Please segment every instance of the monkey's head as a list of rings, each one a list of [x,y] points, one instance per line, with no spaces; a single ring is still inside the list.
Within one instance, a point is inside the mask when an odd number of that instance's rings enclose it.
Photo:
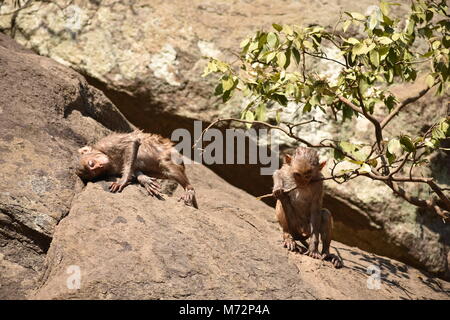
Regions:
[[[106,173],[110,166],[110,162],[108,156],[100,151],[96,150],[89,146],[82,147],[78,151],[81,156],[80,157],[78,166],[76,170],[76,174],[84,181],[90,181]]]
[[[285,163],[289,165],[291,174],[292,174],[297,186],[301,188],[306,187],[311,181],[311,180],[320,176],[320,172],[325,165],[327,161],[319,162],[319,158],[318,154],[316,150],[304,147],[298,147],[295,152],[294,156],[285,155]]]

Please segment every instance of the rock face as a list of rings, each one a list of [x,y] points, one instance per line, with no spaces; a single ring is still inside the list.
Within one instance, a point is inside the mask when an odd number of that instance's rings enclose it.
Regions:
[[[208,121],[230,112],[242,102],[238,99],[225,109],[214,99],[212,80],[200,77],[205,61],[202,56],[212,56],[231,61],[240,41],[259,28],[269,29],[272,23],[320,24],[333,27],[340,11],[366,11],[369,6],[379,2],[374,0],[350,1],[286,1],[242,0],[228,1],[206,0],[193,3],[180,0],[164,1],[92,1],[76,0],[66,7],[52,3],[35,2],[15,15],[0,16],[0,29],[12,34],[18,42],[84,74],[90,83],[101,89],[107,95],[132,123],[143,129],[169,136],[176,128],[186,128],[193,132],[193,118]],[[397,259],[450,279],[450,229],[437,218],[420,211],[399,199],[395,199],[386,187],[359,179],[343,186],[329,183],[325,204],[336,212],[336,237],[342,242]],[[272,182],[270,177],[260,175],[258,166],[226,165],[214,165],[210,167],[229,182],[257,196],[270,192]],[[402,130],[419,129],[418,124],[433,120],[446,112],[445,101],[427,97],[424,103],[412,106],[406,117],[397,119],[394,127]],[[340,124],[323,126],[319,124],[301,128],[300,135],[311,140],[327,137],[342,139],[351,134],[352,139],[366,135],[369,128],[365,122],[358,122],[356,136],[353,130]],[[440,183],[449,184],[449,155],[436,162],[434,173]],[[331,63],[318,67],[331,77],[336,71]],[[419,90],[400,87],[398,93],[408,94]],[[392,7],[401,15],[406,5]],[[3,13],[12,9],[4,4]],[[292,148],[292,142],[284,142]]]
[[[131,126],[106,97],[98,90],[88,85],[84,78],[75,72],[48,58],[39,57],[34,53],[19,46],[11,39],[0,33],[0,130],[0,281],[0,298],[11,298],[24,296],[22,290],[29,288],[41,266],[43,255],[48,249],[55,227],[60,219],[69,212],[72,198],[77,193],[74,189],[76,180],[73,171],[74,150],[88,141],[88,135],[105,133],[107,127],[119,130],[130,130]],[[6,287],[9,296],[3,294]]]
[[[333,27],[339,11],[366,11],[369,6],[379,2],[374,0],[350,1],[285,1],[278,3],[261,0],[209,1],[197,1],[193,4],[181,0],[163,1],[93,1],[75,0],[66,7],[37,1],[14,15],[0,16],[0,29],[12,34],[19,43],[78,71],[85,75],[90,83],[101,89],[135,126],[169,137],[176,128],[186,128],[193,132],[193,119],[199,119],[207,122],[234,111],[243,102],[238,99],[231,102],[231,107],[224,109],[212,95],[213,89],[212,80],[201,78],[206,55],[231,61],[235,59],[232,52],[237,50],[239,41],[260,27],[266,29],[273,23],[319,24]],[[359,179],[343,186],[329,183],[325,205],[334,210],[336,217],[336,237],[342,242],[394,258],[450,279],[450,226],[444,225],[440,219],[429,215],[393,197],[391,191],[382,185]],[[272,178],[259,174],[259,167],[254,165],[214,165],[210,167],[229,182],[256,196],[270,192]],[[427,97],[424,103],[412,105],[406,117],[399,118],[394,128],[403,130],[418,129],[425,123],[430,123],[446,112],[445,100]],[[314,141],[326,137],[335,139],[343,134],[353,139],[367,135],[369,128],[366,123],[360,121],[354,126],[312,124],[301,128],[300,135]],[[436,163],[435,176],[439,175],[439,183],[450,184],[448,169],[450,161],[448,155]],[[331,78],[337,71],[331,62],[316,66]],[[418,92],[418,88],[399,87],[397,91],[401,95]],[[401,16],[407,6],[405,5],[392,7]],[[7,4],[2,7],[3,12],[11,11]],[[292,141],[283,141],[287,145],[293,147]],[[427,192],[419,188],[415,193]]]
[[[211,96],[211,87],[200,77],[205,63],[203,56],[227,57],[231,59],[234,55],[228,50],[235,50],[240,41],[260,26],[268,28],[274,23],[297,23],[308,24],[321,22],[326,25],[334,24],[338,18],[329,12],[337,13],[341,10],[364,11],[369,5],[376,4],[377,0],[366,0],[355,2],[314,1],[309,3],[294,1],[234,0],[203,0],[192,3],[181,0],[163,1],[144,0],[104,1],[94,1],[76,0],[66,7],[61,4],[37,2],[22,11],[11,21],[11,16],[0,17],[0,28],[11,32],[20,43],[77,70],[102,83],[115,92],[127,95],[132,99],[126,117],[140,127],[149,126],[149,120],[142,117],[142,112],[164,111],[179,116],[209,121],[218,112],[217,103]],[[3,12],[12,11],[10,7],[4,5]]]
[[[32,298],[47,299],[410,299],[449,299],[450,283],[428,278],[416,270],[401,263],[334,242],[332,251],[344,258],[345,268],[335,270],[330,263],[318,261],[302,255],[288,252],[281,246],[281,233],[274,217],[274,210],[241,190],[231,186],[202,165],[193,164],[187,167],[187,173],[198,193],[199,211],[177,202],[181,187],[163,201],[148,196],[143,188],[135,185],[128,186],[121,194],[108,193],[106,182],[91,183],[74,199],[70,213],[57,227],[47,257],[42,285]],[[367,268],[378,268],[381,281],[379,290],[367,273]]]
[[[289,254],[281,246],[281,234],[271,208],[229,184],[201,165],[190,165],[187,170],[198,194],[200,210],[191,209],[175,201],[181,190],[161,201],[147,196],[140,187],[131,184],[121,195],[105,192],[106,182],[89,183],[84,190],[73,173],[76,149],[113,131],[130,131],[133,127],[102,93],[88,84],[82,76],[50,59],[37,56],[0,33],[0,163],[0,299],[22,298],[94,298],[98,299],[117,298],[305,298],[362,299],[449,298],[449,283],[429,277],[407,265],[334,242],[332,250],[344,259],[345,269],[336,270],[326,263],[296,254]],[[367,268],[380,267],[381,285],[379,290],[369,289]],[[77,286],[76,271],[81,273],[80,289],[69,289]]]

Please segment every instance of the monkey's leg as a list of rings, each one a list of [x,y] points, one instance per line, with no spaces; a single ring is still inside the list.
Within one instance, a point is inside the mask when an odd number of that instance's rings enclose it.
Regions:
[[[298,247],[294,239],[294,238],[290,232],[287,217],[286,210],[292,214],[291,210],[293,210],[292,206],[290,205],[289,201],[286,196],[285,202],[278,198],[276,206],[276,216],[279,223],[282,228],[283,232],[283,246],[290,251],[297,251]],[[284,198],[281,195],[280,198]]]
[[[143,174],[141,171],[137,171],[136,174],[136,178],[139,184],[145,188],[149,194],[149,195],[154,196],[160,199],[164,199],[160,191],[161,187],[158,183],[157,184],[156,178]]]
[[[185,173],[185,168],[183,164],[175,164],[171,162],[166,162],[161,165],[165,168],[162,173],[166,178],[175,180],[177,182],[183,187],[185,191],[184,196],[180,197],[179,201],[183,200],[186,205],[191,206],[198,209],[197,201],[195,195],[195,191],[193,187],[190,183]]]
[[[337,256],[333,254],[330,254],[329,250],[331,242],[332,236],[333,221],[332,216],[330,211],[324,208],[320,211],[322,218],[320,234],[322,243],[322,259],[331,261],[335,268],[339,268],[343,266],[342,260]]]
[[[133,178],[134,169],[140,143],[140,139],[134,139],[125,150],[123,168],[122,176],[120,180],[111,184],[109,188],[111,192],[120,192],[129,184],[130,184]]]
[[[319,209],[315,203],[311,207],[311,213],[310,224],[311,236],[308,250],[305,254],[309,256],[316,259],[321,259],[321,255],[318,250],[319,238],[320,233],[320,229],[322,222],[322,218],[320,212],[320,207]]]

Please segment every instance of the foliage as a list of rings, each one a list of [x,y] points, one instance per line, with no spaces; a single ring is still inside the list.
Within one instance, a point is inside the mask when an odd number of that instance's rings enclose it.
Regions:
[[[345,12],[345,17],[341,17],[333,31],[320,26],[303,27],[296,25],[285,25],[273,24],[272,31],[257,31],[253,36],[243,40],[240,45],[239,68],[235,68],[230,64],[210,57],[204,76],[214,73],[221,75],[214,93],[226,102],[238,91],[242,91],[249,99],[250,103],[243,108],[241,118],[249,124],[253,121],[267,122],[267,104],[275,102],[283,108],[290,102],[297,103],[305,114],[317,107],[345,121],[358,117],[364,117],[372,123],[374,132],[373,141],[364,145],[355,145],[347,141],[322,142],[318,145],[313,145],[290,132],[290,136],[311,147],[325,147],[334,149],[335,166],[343,161],[349,161],[359,166],[354,170],[332,173],[335,181],[342,182],[361,175],[385,182],[393,191],[415,205],[431,208],[444,217],[448,216],[450,201],[431,178],[415,177],[411,175],[412,168],[426,163],[426,156],[439,147],[441,142],[450,136],[450,117],[442,118],[425,133],[412,136],[402,134],[385,140],[383,130],[390,121],[409,104],[413,103],[423,96],[432,88],[439,95],[448,94],[449,85],[450,21],[446,1],[413,0],[408,16],[403,20],[394,18],[390,12],[395,3],[381,2],[377,8],[367,15],[356,12]],[[424,74],[427,87],[416,95],[401,102],[388,90],[392,84],[402,82],[413,82]],[[418,199],[408,194],[399,186],[398,182],[427,183],[439,197],[440,201]],[[340,69],[339,77],[333,81],[322,76],[307,64],[308,59],[332,60]],[[374,116],[375,110],[383,110],[386,115],[381,121]],[[408,177],[397,176],[408,165],[411,169]],[[338,58],[327,57],[330,48],[340,53]],[[357,36],[350,32],[352,28],[360,28]]]

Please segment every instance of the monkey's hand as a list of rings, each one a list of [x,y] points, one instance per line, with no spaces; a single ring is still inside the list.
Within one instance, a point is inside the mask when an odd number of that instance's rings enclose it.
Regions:
[[[295,241],[291,235],[286,234],[284,235],[283,246],[286,248],[290,251],[298,251],[298,247]]]
[[[195,193],[194,189],[187,189],[184,194],[180,197],[178,201],[183,201],[186,205],[191,206],[197,209],[198,209],[198,207],[197,202],[195,197]]]
[[[329,253],[323,253],[321,259],[326,261],[330,261],[333,265],[335,268],[339,268],[343,267],[343,262],[340,257],[337,256],[333,254]]]
[[[305,255],[307,255],[315,259],[322,259],[322,255],[319,253],[317,249],[310,249],[305,252]]]
[[[130,182],[128,181],[123,181],[121,178],[118,182],[114,182],[110,185],[109,190],[114,193],[117,192],[121,192],[126,186],[130,184]]]
[[[286,194],[282,187],[274,187],[273,194],[273,196],[277,199],[281,199],[287,196],[286,195]]]
[[[161,191],[161,187],[156,178],[150,177],[143,174],[141,174],[137,176],[137,180],[141,186],[143,186],[147,191],[149,195],[154,196],[160,199],[163,199],[163,197],[160,191]]]

